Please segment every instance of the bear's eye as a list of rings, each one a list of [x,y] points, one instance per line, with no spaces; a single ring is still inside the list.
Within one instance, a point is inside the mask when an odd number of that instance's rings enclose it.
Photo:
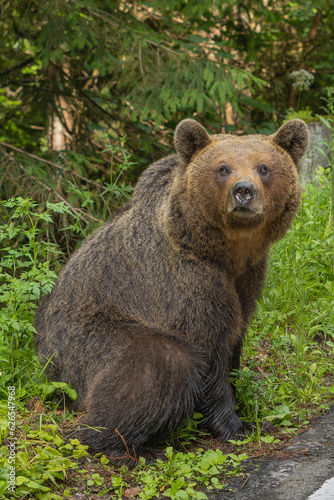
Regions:
[[[222,164],[219,168],[218,170],[220,175],[222,176],[226,176],[230,174],[231,171],[228,165],[226,164]]]
[[[262,164],[261,163],[258,167],[258,171],[261,176],[266,176],[268,174],[269,170],[267,166],[268,165]]]

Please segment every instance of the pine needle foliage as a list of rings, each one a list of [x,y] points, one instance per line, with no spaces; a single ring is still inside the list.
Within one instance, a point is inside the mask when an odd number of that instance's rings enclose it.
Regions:
[[[121,134],[131,126],[139,130],[138,120],[156,126],[196,113],[203,115],[209,109],[211,117],[224,115],[224,105],[229,102],[238,107],[238,94],[235,89],[250,88],[262,82],[242,68],[228,63],[230,55],[221,39],[219,27],[214,29],[222,10],[215,1],[204,4],[190,2],[184,6],[182,2],[158,3],[85,0],[80,1],[52,0],[43,1],[15,1],[4,5],[5,15],[2,21],[3,47],[0,62],[5,69],[0,75],[4,93],[4,141],[7,135],[19,145],[41,140],[49,113],[56,112],[62,120],[64,112],[59,97],[63,97],[69,102],[74,119],[75,142],[92,146],[92,132],[109,126]],[[8,122],[8,109],[13,116]],[[7,19],[10,10],[12,19]]]

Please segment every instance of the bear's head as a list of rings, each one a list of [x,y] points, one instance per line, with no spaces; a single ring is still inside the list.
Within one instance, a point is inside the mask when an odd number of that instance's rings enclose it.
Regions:
[[[299,163],[306,150],[308,143],[308,129],[303,121],[296,119],[288,121],[274,134],[270,136],[257,135],[237,136],[225,134],[211,135],[195,120],[187,119],[180,122],[175,131],[175,145],[180,161],[182,176],[185,182],[188,203],[211,225],[220,228],[246,229],[277,221],[286,212],[290,212],[291,220],[297,211],[300,201],[300,185],[298,177]]]

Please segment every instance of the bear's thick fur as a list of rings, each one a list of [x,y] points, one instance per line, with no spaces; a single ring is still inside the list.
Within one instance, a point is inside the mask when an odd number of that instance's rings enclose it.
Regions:
[[[69,382],[78,393],[78,408],[86,412],[83,440],[94,450],[116,457],[124,456],[125,446],[120,434],[131,451],[134,447],[136,455],[149,456],[146,446],[166,435],[184,419],[196,410],[206,417],[206,426],[216,438],[226,440],[242,431],[243,425],[235,410],[235,400],[228,373],[238,367],[243,338],[259,297],[264,280],[269,246],[285,234],[297,211],[301,198],[297,164],[307,148],[308,134],[306,124],[299,120],[290,120],[271,136],[254,135],[241,137],[226,135],[210,135],[194,120],[186,119],[179,124],[175,133],[176,154],[152,164],[139,179],[130,205],[101,228],[76,251],[60,274],[52,294],[43,301],[35,316],[36,342],[43,365],[52,357],[46,369],[50,379]]]

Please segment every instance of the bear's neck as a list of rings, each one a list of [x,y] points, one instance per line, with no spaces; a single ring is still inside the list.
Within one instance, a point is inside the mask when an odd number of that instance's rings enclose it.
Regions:
[[[225,269],[231,272],[236,277],[244,273],[249,266],[255,265],[267,255],[271,243],[265,239],[263,227],[243,228],[217,228],[207,223],[197,209],[187,203],[182,203],[182,197],[172,192],[163,210],[164,214],[163,219],[164,228],[175,250],[187,258],[205,260],[223,264]]]

